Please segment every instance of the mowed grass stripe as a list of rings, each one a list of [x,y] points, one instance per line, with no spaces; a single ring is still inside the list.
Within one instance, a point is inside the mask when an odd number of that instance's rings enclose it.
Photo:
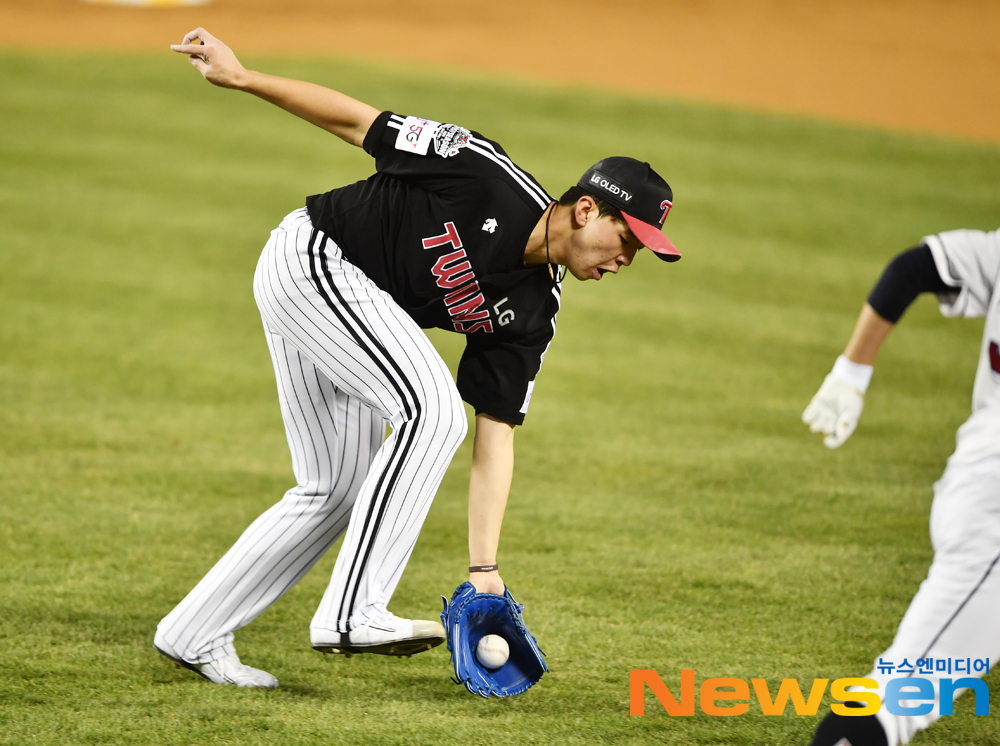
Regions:
[[[955,227],[995,228],[1000,214],[1000,149],[709,107],[324,60],[246,59],[250,65],[336,87],[377,106],[469,126],[501,142],[516,161],[557,194],[600,156],[625,153],[651,161],[673,185],[677,200],[666,228],[685,256],[670,267],[642,253],[633,267],[597,283],[567,282],[558,331],[517,444],[517,468],[499,559],[553,670],[532,692],[510,701],[482,701],[450,683],[443,649],[400,662],[371,656],[331,661],[309,650],[307,625],[334,563],[332,551],[302,583],[236,638],[243,659],[276,673],[283,687],[269,694],[214,687],[165,663],[150,649],[153,628],[258,514],[291,486],[290,463],[250,281],[260,248],[279,219],[310,195],[370,174],[369,156],[250,97],[209,87],[182,60],[168,56],[0,55],[0,523],[0,743],[656,743],[799,744],[808,742],[814,718],[765,716],[669,718],[650,696],[645,718],[628,717],[628,669],[655,668],[675,687],[681,667],[707,676],[830,678],[862,674],[889,641],[932,556],[926,527],[932,489],[968,409],[982,322],[942,320],[929,297],[918,301],[882,354],[860,430],[842,450],[828,453],[797,419],[850,333],[857,310],[886,260],[927,233]],[[471,438],[447,475],[392,607],[400,615],[431,617],[460,579],[467,558],[465,505]],[[1000,744],[995,718],[976,718],[964,699],[951,717],[913,743]],[[431,333],[453,369],[462,351],[459,336]]]

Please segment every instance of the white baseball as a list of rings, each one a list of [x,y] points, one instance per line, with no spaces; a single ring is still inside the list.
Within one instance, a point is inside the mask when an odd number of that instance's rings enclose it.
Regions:
[[[498,669],[506,663],[509,657],[509,646],[507,642],[503,637],[493,634],[483,636],[476,647],[476,656],[479,661],[485,668],[493,670]]]

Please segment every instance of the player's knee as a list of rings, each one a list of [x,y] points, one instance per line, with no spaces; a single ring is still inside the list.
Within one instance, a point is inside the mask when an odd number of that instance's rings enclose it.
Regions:
[[[438,449],[454,452],[467,435],[468,425],[463,402],[454,384],[449,381],[450,385],[439,387],[433,400],[425,403],[422,416],[423,421],[421,429],[435,442]]]
[[[439,428],[448,447],[453,450],[457,449],[467,435],[468,429],[468,422],[464,405],[456,388],[452,387],[447,397],[443,397],[443,402],[440,414],[440,424]]]
[[[446,372],[441,376],[429,376],[425,384],[417,390],[416,398],[409,418],[418,428],[420,438],[433,440],[437,449],[456,450],[467,435],[468,423],[463,402],[455,384]]]

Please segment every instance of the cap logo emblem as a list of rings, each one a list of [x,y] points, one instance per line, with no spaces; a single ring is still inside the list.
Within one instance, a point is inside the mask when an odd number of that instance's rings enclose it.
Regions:
[[[663,213],[661,217],[659,222],[661,227],[662,226],[673,204],[668,200],[663,200],[660,205],[660,208],[663,209]]]
[[[628,202],[631,200],[633,195],[625,190],[602,174],[595,172],[590,178],[590,183],[595,185],[616,196]]]

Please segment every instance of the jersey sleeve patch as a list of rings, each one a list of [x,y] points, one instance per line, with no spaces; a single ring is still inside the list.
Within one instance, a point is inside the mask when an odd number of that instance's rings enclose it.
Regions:
[[[468,146],[471,135],[470,131],[453,124],[439,124],[434,133],[434,144],[436,153],[443,158],[447,158],[457,155],[462,148]]]
[[[420,155],[426,155],[430,145],[434,140],[434,134],[440,124],[431,120],[408,116],[402,121],[395,142],[395,148],[401,151],[413,153]]]

